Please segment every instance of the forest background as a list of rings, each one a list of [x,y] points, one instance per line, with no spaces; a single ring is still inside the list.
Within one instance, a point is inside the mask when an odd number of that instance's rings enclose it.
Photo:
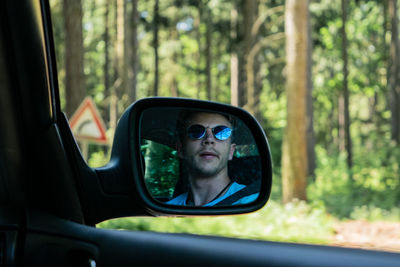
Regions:
[[[274,163],[273,193],[270,202],[259,212],[239,216],[202,218],[125,218],[103,222],[100,227],[121,229],[195,233],[272,240],[323,243],[331,243],[337,222],[346,220],[391,221],[398,224],[400,220],[400,51],[397,1],[327,0],[318,1],[248,0],[163,0],[138,1],[134,0],[51,0],[51,4],[61,99],[65,113],[70,118],[87,94],[94,99],[106,124],[108,137],[111,141],[119,115],[135,100],[150,96],[172,96],[212,100],[245,108],[259,120],[269,139]],[[88,163],[95,168],[108,162],[110,147],[91,144],[89,148]],[[296,157],[300,162],[289,160]]]

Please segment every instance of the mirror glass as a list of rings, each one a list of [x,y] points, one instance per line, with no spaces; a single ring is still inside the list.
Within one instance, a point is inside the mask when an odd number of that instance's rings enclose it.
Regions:
[[[256,200],[259,194],[261,183],[261,170],[259,152],[251,132],[243,121],[231,115],[203,109],[188,109],[165,107],[149,108],[144,111],[140,121],[140,128],[141,150],[143,158],[145,183],[150,194],[157,201],[172,205],[187,206],[226,206],[247,204]]]

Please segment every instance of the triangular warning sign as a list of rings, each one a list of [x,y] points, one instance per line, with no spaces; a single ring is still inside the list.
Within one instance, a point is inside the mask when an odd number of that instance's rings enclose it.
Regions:
[[[106,131],[103,120],[102,120],[99,112],[96,107],[94,102],[91,97],[86,97],[73,115],[70,121],[70,125],[71,129],[75,136],[78,140],[82,140],[91,141],[97,143],[107,143]]]

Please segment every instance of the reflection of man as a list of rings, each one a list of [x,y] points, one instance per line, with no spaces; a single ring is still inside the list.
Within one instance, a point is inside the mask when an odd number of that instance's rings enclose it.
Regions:
[[[227,198],[243,190],[246,186],[235,182],[230,179],[228,175],[228,161],[232,159],[235,150],[236,144],[232,143],[233,121],[227,117],[223,115],[215,113],[197,112],[187,112],[182,117],[178,123],[178,130],[180,134],[178,148],[178,155],[183,161],[188,174],[189,186],[189,191],[182,194],[167,202],[167,204],[182,205],[207,206],[212,206],[224,200],[229,200]],[[239,198],[226,205],[233,204],[245,204],[253,201],[258,197],[258,193],[255,194],[239,196]]]

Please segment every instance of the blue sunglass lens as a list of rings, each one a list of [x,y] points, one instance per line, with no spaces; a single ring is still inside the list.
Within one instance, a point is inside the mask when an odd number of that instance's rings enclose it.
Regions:
[[[227,140],[231,135],[232,131],[233,130],[228,127],[224,126],[218,126],[213,129],[213,133],[216,139],[217,138],[219,140]]]
[[[198,125],[193,125],[188,128],[187,133],[190,138],[196,139],[200,139],[204,136],[206,129],[204,126]]]

